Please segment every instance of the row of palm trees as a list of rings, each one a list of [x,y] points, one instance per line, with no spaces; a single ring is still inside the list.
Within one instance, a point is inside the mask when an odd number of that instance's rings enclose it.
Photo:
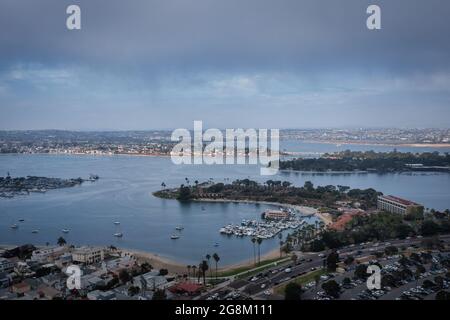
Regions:
[[[206,274],[209,269],[210,278],[212,278],[212,268],[210,268],[210,262],[211,258],[215,261],[215,277],[217,280],[218,274],[218,264],[220,260],[220,256],[216,253],[215,252],[212,256],[209,254],[205,255],[206,260],[202,260],[198,266],[194,265],[187,265],[188,277],[189,279],[191,276],[191,269],[192,271],[192,275],[193,277],[197,277],[197,281],[200,282],[200,277],[204,278],[203,279],[203,283],[206,284]]]
[[[287,236],[285,243],[290,246],[300,248],[306,243],[314,239],[321,233],[325,230],[325,224],[321,221],[317,221],[312,225],[308,225],[300,229],[295,230],[295,231]],[[280,251],[281,249],[281,242],[280,244]]]
[[[282,240],[282,233],[278,234],[279,242],[280,258],[282,257],[282,253],[289,248],[298,247],[302,247],[304,243],[313,239],[325,229],[325,224],[321,221],[316,221],[314,225],[308,225],[302,228],[295,231],[291,234],[288,234],[285,241]],[[260,247],[264,239],[256,237],[252,237],[251,241],[253,245],[254,265],[260,264],[261,262]],[[256,243],[258,246],[258,251],[256,255]]]

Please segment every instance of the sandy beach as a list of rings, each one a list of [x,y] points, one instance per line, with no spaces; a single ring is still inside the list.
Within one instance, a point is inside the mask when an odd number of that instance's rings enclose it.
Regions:
[[[122,249],[118,248],[124,253],[126,253],[136,258],[140,262],[147,262],[153,266],[153,268],[159,269],[163,268],[169,270],[170,273],[183,274],[187,272],[187,264],[183,264],[169,259],[153,253],[136,250],[128,249]],[[249,257],[249,259],[244,261],[220,267],[220,262],[218,270],[220,272],[229,271],[238,268],[253,266],[254,262],[253,257]],[[261,256],[261,261],[267,260],[274,259],[279,257],[279,249],[274,249],[269,252]]]
[[[314,215],[317,213],[317,209],[311,207],[296,205],[279,203],[275,202],[260,201],[250,200],[243,200],[221,199],[212,199],[203,198],[199,199],[195,199],[191,201],[203,202],[207,202],[232,203],[240,203],[257,204],[261,204],[277,206],[287,208],[298,210],[300,212],[304,215]]]
[[[166,269],[172,274],[183,274],[187,273],[187,265],[170,259],[154,253],[139,250],[123,248],[118,248],[118,250],[124,254],[134,257],[140,263],[148,262],[155,269]],[[244,261],[233,264],[220,267],[220,263],[218,270],[220,272],[229,271],[236,268],[251,266],[254,264],[253,257],[249,257],[249,259]],[[261,256],[261,261],[278,258],[279,256],[279,249],[275,249]],[[5,244],[0,244],[0,250],[9,250],[15,248],[21,245]],[[41,245],[35,245],[36,248],[41,249],[47,246]],[[107,250],[107,247],[104,249]]]

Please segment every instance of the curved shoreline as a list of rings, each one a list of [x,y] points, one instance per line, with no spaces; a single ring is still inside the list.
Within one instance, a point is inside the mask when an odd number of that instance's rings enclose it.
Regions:
[[[297,210],[305,216],[317,215],[318,210],[312,207],[303,206],[299,205],[288,204],[276,202],[263,201],[249,200],[244,200],[222,199],[215,199],[201,198],[199,199],[192,199],[191,201],[197,202],[201,202],[224,203],[233,203],[256,204],[260,204],[277,206],[287,208],[293,209]]]
[[[173,260],[162,255],[142,250],[118,247],[117,250],[125,254],[131,255],[141,262],[148,262],[155,269],[167,269],[170,273],[181,274],[186,274],[187,266],[191,263],[183,263],[179,261]],[[252,267],[254,263],[253,259],[251,257],[248,259],[217,268],[219,272],[228,272],[241,267]],[[279,255],[279,249],[276,248],[266,253],[261,255],[261,262],[271,259],[277,258]],[[0,244],[0,249],[7,250],[13,249],[24,244]],[[38,249],[42,249],[48,247],[44,245],[39,245],[31,244]],[[108,246],[89,245],[91,246],[106,249]]]

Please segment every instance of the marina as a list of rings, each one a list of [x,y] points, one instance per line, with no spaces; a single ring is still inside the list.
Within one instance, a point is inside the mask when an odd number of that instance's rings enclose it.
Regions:
[[[284,209],[277,211],[269,210],[263,213],[263,221],[243,219],[240,225],[236,224],[229,224],[223,227],[218,231],[221,233],[229,236],[246,237],[254,237],[264,239],[272,238],[284,230],[289,229],[297,229],[306,223],[305,220],[291,209]],[[270,217],[278,217],[276,218],[268,218]]]

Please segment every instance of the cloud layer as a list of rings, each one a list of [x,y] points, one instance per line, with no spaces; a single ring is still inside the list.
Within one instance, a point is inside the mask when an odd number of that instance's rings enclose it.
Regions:
[[[194,119],[204,120],[207,125],[218,127],[282,127],[397,126],[450,126],[450,42],[448,38],[450,31],[450,3],[436,0],[427,1],[417,0],[375,1],[382,8],[382,30],[370,31],[365,27],[366,7],[374,1],[293,0],[137,0],[126,2],[117,0],[75,1],[48,0],[32,1],[3,0],[0,4],[0,129],[54,128],[69,129],[143,129],[191,126]],[[65,7],[75,3],[81,6],[82,14],[82,31],[68,31],[65,27]]]

